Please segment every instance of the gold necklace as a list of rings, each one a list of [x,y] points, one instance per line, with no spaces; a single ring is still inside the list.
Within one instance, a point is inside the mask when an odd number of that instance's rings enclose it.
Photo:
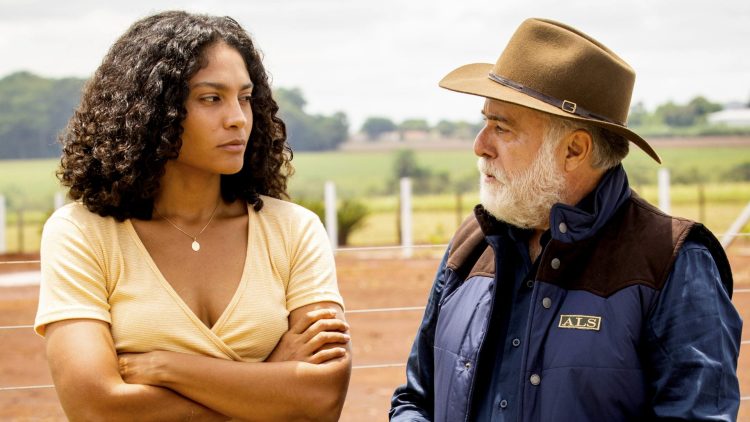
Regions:
[[[193,251],[198,252],[201,248],[200,244],[197,240],[197,237],[201,235],[206,229],[211,222],[218,207],[222,199],[220,198],[211,214],[209,219],[205,226],[194,236],[188,233],[179,227],[169,219],[161,214],[155,206],[154,209],[159,216],[165,220],[175,228],[193,240],[191,247]]]

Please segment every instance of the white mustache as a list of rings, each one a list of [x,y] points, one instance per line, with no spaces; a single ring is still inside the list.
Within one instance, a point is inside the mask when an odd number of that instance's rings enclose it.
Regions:
[[[491,176],[497,180],[503,183],[507,182],[505,173],[500,169],[493,166],[487,159],[483,157],[479,157],[477,162],[477,166],[480,173]]]

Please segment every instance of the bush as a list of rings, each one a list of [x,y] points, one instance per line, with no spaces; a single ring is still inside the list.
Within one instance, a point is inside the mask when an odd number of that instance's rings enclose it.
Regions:
[[[393,168],[393,178],[389,181],[387,191],[394,193],[399,190],[400,179],[406,177],[411,178],[413,192],[417,194],[434,193],[442,193],[448,191],[450,187],[450,178],[447,172],[433,172],[430,168],[421,166],[417,163],[415,151],[408,149],[398,151]]]
[[[733,167],[725,173],[723,175],[722,179],[728,181],[750,181],[750,162],[746,162],[741,164],[740,164]]]
[[[369,211],[365,205],[359,201],[351,199],[345,199],[339,206],[337,210],[338,232],[338,244],[344,246],[348,244],[348,239],[351,234],[362,227],[365,221],[365,217],[369,214]]]
[[[362,202],[352,199],[345,199],[337,206],[337,230],[338,244],[342,246],[346,246],[350,235],[363,226],[365,219],[370,213],[368,209]],[[325,209],[323,201],[319,200],[310,200],[302,198],[296,201],[296,203],[310,210],[316,214],[322,222],[325,222]]]
[[[376,140],[382,135],[389,132],[395,131],[397,127],[395,123],[389,119],[384,117],[369,117],[363,124],[361,131],[366,134],[369,140]]]
[[[671,173],[670,178],[671,183],[678,184],[683,184],[688,185],[695,184],[699,184],[703,183],[707,181],[707,176],[696,167],[692,167],[685,169],[679,168],[671,169],[670,172]]]

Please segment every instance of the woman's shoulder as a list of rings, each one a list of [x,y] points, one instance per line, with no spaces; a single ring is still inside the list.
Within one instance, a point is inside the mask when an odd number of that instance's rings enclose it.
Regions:
[[[272,215],[280,219],[292,219],[296,220],[303,219],[303,220],[318,219],[317,215],[308,209],[292,202],[267,196],[261,195],[264,204],[259,214]]]
[[[286,260],[277,262],[278,268],[286,268],[294,261],[288,261],[302,254],[328,247],[328,236],[321,220],[315,213],[295,203],[274,198],[262,196],[264,206],[260,211],[249,217],[253,225],[257,227],[257,235],[261,238],[265,238],[266,244],[272,245],[269,249],[288,252],[280,258]]]
[[[106,228],[115,225],[115,220],[111,217],[103,217],[91,211],[78,201],[74,201],[63,206],[54,211],[45,224],[45,228],[52,226],[69,225],[73,225],[83,230],[87,231]]]
[[[316,225],[322,225],[320,218],[313,212],[295,203],[271,197],[260,195],[264,205],[262,209],[256,213],[259,218],[280,228],[289,228],[294,232],[300,231],[305,231]]]
[[[50,217],[52,219],[67,219],[73,221],[83,221],[94,220],[104,218],[90,211],[79,201],[74,201],[68,203],[57,209],[53,213]]]

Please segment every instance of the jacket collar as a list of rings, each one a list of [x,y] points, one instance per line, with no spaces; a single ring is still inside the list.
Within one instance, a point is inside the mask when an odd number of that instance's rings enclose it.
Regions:
[[[550,217],[550,230],[552,238],[567,243],[571,243],[590,238],[598,232],[621,206],[631,196],[632,192],[629,186],[627,176],[621,164],[606,172],[595,189],[580,201],[576,206],[572,206],[560,203],[554,205],[551,210]]]

